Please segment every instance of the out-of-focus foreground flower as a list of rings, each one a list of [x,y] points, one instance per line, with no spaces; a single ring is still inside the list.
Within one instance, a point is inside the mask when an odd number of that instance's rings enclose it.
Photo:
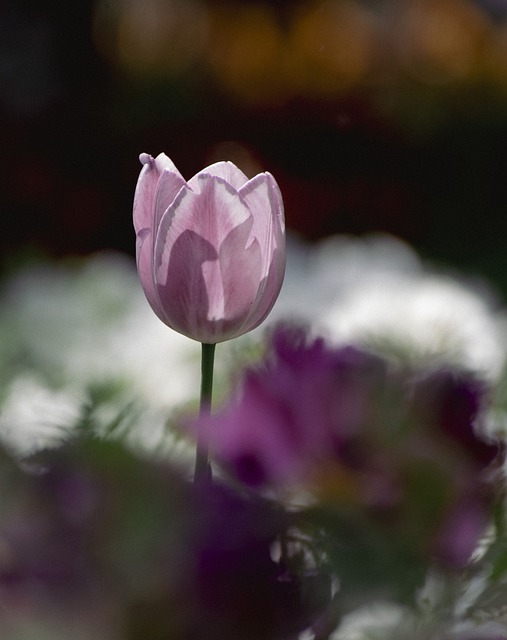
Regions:
[[[196,426],[205,433],[217,458],[227,470],[249,486],[272,489],[309,491],[317,502],[337,510],[337,521],[344,517],[351,529],[364,518],[398,544],[398,548],[425,555],[443,566],[461,566],[468,561],[489,521],[492,507],[492,491],[487,482],[489,469],[499,450],[496,443],[482,439],[479,434],[486,395],[486,387],[472,375],[446,368],[429,371],[396,367],[388,361],[356,347],[329,347],[321,339],[311,340],[301,331],[283,327],[274,332],[265,362],[247,371],[237,395],[230,404],[212,416],[202,416]]]
[[[28,473],[23,472],[2,452],[0,462],[0,596],[2,604],[0,635],[8,640],[49,637],[58,640],[68,637],[102,640],[165,640],[218,639],[272,640],[293,637],[310,625],[329,602],[329,581],[325,575],[290,566],[290,558],[272,559],[271,548],[286,533],[288,522],[286,514],[259,497],[249,497],[217,483],[203,491],[186,482],[168,464],[137,458],[117,443],[79,439],[65,447],[30,460]]]
[[[260,173],[250,180],[231,162],[219,162],[202,170],[187,182],[167,156],[163,153],[154,158],[144,153],[140,157],[143,167],[136,187],[133,218],[137,237],[137,264],[142,285],[148,301],[161,321],[180,333],[203,343],[217,343],[242,335],[259,325],[269,313],[281,288],[285,267],[285,232],[282,197],[274,178],[268,173]]]
[[[295,329],[277,330],[270,340],[265,361],[247,370],[237,400],[205,424],[216,458],[229,473],[206,491],[188,485],[189,471],[171,449],[170,461],[160,462],[167,450],[152,436],[160,414],[192,397],[192,344],[181,335],[167,331],[148,308],[130,263],[100,256],[74,269],[51,266],[22,273],[10,282],[0,318],[3,392],[0,430],[18,462],[0,453],[0,635],[4,640],[53,639],[135,640],[296,639],[300,636],[351,640],[415,638],[415,624],[421,640],[467,640],[491,636],[462,634],[453,599],[438,593],[438,609],[418,611],[418,593],[428,574],[453,582],[466,597],[459,614],[502,625],[497,612],[507,598],[506,532],[495,528],[505,519],[497,504],[492,518],[495,445],[480,437],[485,408],[491,408],[488,386],[467,370],[483,360],[466,357],[446,361],[447,352],[433,351],[434,358],[388,356],[389,350],[369,351],[351,336],[350,346],[335,346]],[[305,307],[327,309],[306,296],[310,290],[323,297],[345,277],[333,303],[338,309],[340,293],[356,288],[357,272],[347,274],[330,259],[314,267],[316,277],[294,281],[294,303],[305,288]],[[402,618],[394,631],[379,615],[375,617],[385,634],[350,635],[343,619],[380,600],[392,602]],[[485,307],[467,342],[483,352],[481,338],[487,334],[503,360],[501,329],[489,335],[498,318]],[[115,440],[140,429],[157,455],[132,455],[116,442],[100,442],[114,427]],[[49,445],[54,450],[28,462],[29,474],[20,469],[19,458]],[[159,384],[170,361],[178,373],[165,385]],[[489,525],[487,543],[469,560],[482,533]],[[45,436],[53,417],[60,429],[53,440]],[[249,340],[246,336],[223,349],[228,354]],[[80,437],[61,449],[56,444],[73,434]],[[42,423],[35,441],[31,420]],[[505,480],[494,476],[501,491]],[[240,351],[242,361],[253,352]]]

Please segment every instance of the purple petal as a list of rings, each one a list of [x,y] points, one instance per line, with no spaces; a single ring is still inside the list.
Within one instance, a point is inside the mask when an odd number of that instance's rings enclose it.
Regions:
[[[257,485],[285,480],[300,474],[301,466],[307,459],[298,454],[298,442],[294,437],[291,418],[283,404],[270,389],[271,378],[266,379],[251,371],[245,378],[240,398],[223,411],[200,419],[199,427],[205,437],[208,436],[215,454],[233,470],[239,479],[248,484]]]
[[[201,175],[204,174],[214,176],[220,178],[231,186],[237,191],[248,182],[248,177],[235,165],[232,162],[226,161],[224,162],[217,162],[207,167],[190,179],[189,184],[190,188],[197,190],[199,190],[198,182]]]
[[[261,282],[257,294],[257,296],[252,306],[252,311],[247,321],[248,328],[245,331],[249,331],[260,325],[268,315],[273,307],[277,299],[283,283],[285,268],[285,252],[277,248],[274,252],[268,274]]]
[[[209,331],[209,324],[207,316],[210,303],[205,279],[203,275],[203,263],[217,261],[217,253],[213,246],[205,239],[194,231],[184,230],[171,244],[170,250],[164,258],[164,264],[157,269],[158,280],[157,284],[157,294],[163,312],[161,318],[166,324],[184,335],[203,342],[211,342],[208,335]]]
[[[224,310],[224,318],[226,322],[234,323],[236,330],[242,326],[251,312],[256,299],[261,279],[262,266],[261,251],[257,238],[246,247],[250,234],[251,224],[248,220],[248,225],[244,223],[229,233],[220,247],[219,253],[220,273],[223,286]]]
[[[447,515],[438,537],[435,551],[441,561],[448,565],[457,567],[465,565],[469,560],[488,524],[490,507],[486,500],[482,500],[473,495],[474,491],[472,487],[469,493],[473,496],[462,496],[461,501],[454,506]]]
[[[328,349],[321,340],[310,341],[300,332],[279,329],[273,336],[274,347],[263,367],[247,370],[239,396],[225,409],[199,421],[217,457],[243,481],[249,484],[285,484],[297,481],[311,481],[311,473],[325,465],[342,464],[345,446],[356,441],[368,419],[368,414],[379,383],[383,381],[384,367],[373,357],[354,349]]]
[[[175,199],[181,189],[187,185],[186,182],[179,172],[167,168],[162,171],[157,187],[155,198],[154,208],[153,229],[158,229],[162,216]]]
[[[482,410],[487,397],[487,389],[484,383],[473,376],[465,373],[444,368],[439,370],[432,372],[416,384],[414,391],[419,408],[429,417],[438,429],[459,445],[461,449],[473,459],[481,467],[487,467],[495,458],[499,451],[499,443],[489,440],[476,423],[482,415]]]
[[[198,183],[199,193],[184,188],[162,218],[156,241],[155,252],[155,263],[157,290],[164,313],[164,321],[177,330],[195,339],[207,342],[228,339],[244,319],[256,294],[260,271],[260,251],[255,243],[246,246],[251,234],[252,219],[247,208],[234,190],[220,179],[201,173]]]
[[[150,229],[144,228],[138,234],[136,244],[136,252],[137,268],[142,287],[146,297],[150,305],[157,315],[161,318],[163,317],[163,311],[156,288],[153,276],[153,255],[152,246],[153,244],[152,233]]]
[[[155,198],[159,179],[163,170],[167,169],[180,176],[178,171],[170,159],[164,154],[159,154],[156,158],[144,153],[140,155],[140,161],[144,165],[139,176],[134,196],[133,216],[134,226],[137,234],[143,228],[152,228]]]
[[[137,267],[143,289],[148,300],[155,313],[160,316],[162,311],[155,286],[153,274],[153,246],[156,226],[155,213],[156,200],[160,202],[159,207],[164,205],[166,200],[174,198],[168,186],[172,185],[179,186],[184,181],[172,161],[163,153],[156,158],[144,153],[140,155],[140,160],[143,165],[135,191],[133,218],[137,235],[136,250]]]
[[[286,261],[285,246],[285,233],[284,210],[281,194],[275,179],[268,173],[258,175],[247,183],[240,191],[253,216],[253,235],[258,239],[262,252],[262,278],[256,299],[252,307],[252,313],[248,320],[249,331],[262,323],[271,310],[279,294],[284,278]]]
[[[285,228],[283,203],[277,183],[269,173],[264,173],[256,176],[241,188],[239,192],[250,210],[254,219],[253,228],[253,234],[258,240],[262,249],[263,267],[263,278],[268,274],[275,249],[284,249],[284,232]]]
[[[198,181],[194,185],[194,191],[188,188],[181,190],[178,196],[164,216],[159,229],[161,237],[156,239],[156,262],[159,263],[160,251],[165,247],[170,250],[171,242],[186,230],[190,230],[201,236],[213,245],[217,251],[222,243],[231,231],[249,219],[251,215],[247,207],[234,189],[220,178],[202,172],[198,177]]]

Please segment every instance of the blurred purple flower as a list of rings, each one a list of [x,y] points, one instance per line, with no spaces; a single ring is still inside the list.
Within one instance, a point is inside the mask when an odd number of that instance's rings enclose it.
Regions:
[[[272,337],[270,353],[262,366],[247,370],[238,394],[225,409],[199,420],[197,426],[209,440],[218,459],[226,463],[239,479],[253,486],[291,482],[306,478],[311,469],[345,448],[349,440],[358,434],[371,409],[369,400],[382,378],[383,363],[372,355],[353,347],[329,350],[321,339],[310,341],[302,330],[283,328],[276,331]]]
[[[480,495],[472,481],[467,489],[456,500],[444,517],[441,525],[433,544],[432,553],[444,564],[448,566],[463,566],[468,562],[488,524],[490,515],[491,495]]]
[[[193,485],[180,478],[169,465],[138,459],[117,444],[81,441],[61,450],[45,453],[30,463],[37,473],[24,473],[7,459],[0,466],[0,592],[4,608],[18,612],[20,619],[44,620],[48,615],[65,625],[73,620],[80,629],[90,627],[90,637],[110,639],[124,636],[128,640],[163,638],[167,640],[281,640],[294,637],[317,619],[330,600],[330,581],[326,574],[297,562],[293,568],[290,557],[272,558],[272,550],[286,534],[289,523],[285,510],[258,497],[250,497],[219,484]],[[105,636],[91,632],[100,615]]]
[[[428,374],[400,368],[356,347],[329,347],[321,339],[311,340],[301,331],[281,326],[272,336],[265,362],[246,371],[238,393],[228,405],[213,415],[197,419],[197,429],[202,430],[219,462],[241,481],[253,487],[270,488],[308,488],[318,500],[354,509],[358,517],[367,517],[388,531],[409,541],[413,548],[452,566],[461,565],[469,559],[491,516],[493,492],[487,481],[490,464],[498,452],[498,446],[481,438],[475,427],[483,412],[487,389],[472,376],[443,369]]]
[[[194,621],[190,637],[217,640],[225,638],[252,640],[264,638],[278,640],[295,636],[313,623],[329,603],[331,592],[329,576],[313,571],[303,571],[298,574],[290,568],[290,558],[272,559],[273,545],[286,535],[288,523],[286,513],[256,498],[243,496],[222,485],[215,483],[205,488],[198,486],[192,506],[193,521],[188,540],[190,559],[195,562],[195,574],[191,574],[191,596],[189,600],[196,608],[194,615],[187,616]]]
[[[481,468],[489,465],[499,453],[499,441],[488,440],[483,425],[478,423],[484,413],[488,398],[488,390],[484,382],[469,373],[452,371],[448,368],[441,368],[417,378],[412,387],[412,403],[417,413],[429,424],[447,436]]]

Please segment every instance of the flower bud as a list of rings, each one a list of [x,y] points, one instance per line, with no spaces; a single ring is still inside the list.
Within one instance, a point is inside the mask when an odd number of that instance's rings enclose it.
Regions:
[[[140,159],[143,165],[135,191],[133,217],[137,240],[137,265],[143,289],[151,306],[162,322],[178,332],[203,343],[217,343],[239,336],[255,328],[266,318],[274,304],[281,288],[285,269],[285,229],[282,197],[276,182],[270,173],[261,173],[249,180],[232,162],[218,162],[202,170],[187,182],[169,158],[163,153],[154,158],[142,153]]]

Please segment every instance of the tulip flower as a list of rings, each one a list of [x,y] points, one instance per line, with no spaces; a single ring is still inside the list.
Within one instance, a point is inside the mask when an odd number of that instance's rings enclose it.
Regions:
[[[237,337],[257,327],[266,317],[275,303],[283,281],[285,266],[285,242],[283,204],[280,191],[272,175],[266,172],[249,179],[232,162],[218,162],[202,170],[187,182],[170,159],[163,152],[155,158],[143,153],[139,158],[143,165],[135,192],[133,216],[137,239],[137,267],[145,294],[155,313],[165,324],[178,332],[203,343],[213,344]]]

